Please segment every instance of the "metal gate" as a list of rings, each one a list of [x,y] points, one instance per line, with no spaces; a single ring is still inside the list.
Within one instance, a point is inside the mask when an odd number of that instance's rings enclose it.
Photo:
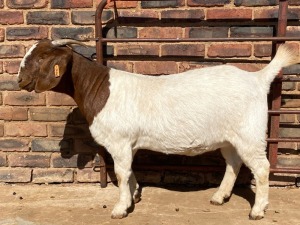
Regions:
[[[275,26],[277,31],[275,36],[271,37],[257,37],[253,38],[251,37],[241,38],[237,37],[221,38],[147,38],[103,38],[103,30],[102,13],[109,0],[102,0],[99,4],[96,11],[95,25],[96,35],[96,51],[97,61],[102,64],[104,63],[103,52],[103,45],[109,42],[113,43],[136,42],[165,42],[169,43],[198,42],[243,42],[247,41],[256,42],[267,41],[272,42],[273,48],[275,50],[278,46],[286,41],[299,41],[300,37],[286,37],[287,20],[288,10],[288,0],[279,0],[278,16],[278,20]],[[278,157],[278,142],[300,142],[300,138],[283,138],[279,137],[279,132],[280,114],[300,114],[300,110],[280,110],[282,97],[281,90],[282,92],[282,82],[295,82],[300,81],[300,78],[290,78],[284,77],[282,72],[278,74],[278,75],[272,86],[269,102],[270,102],[269,118],[269,136],[267,139],[269,160],[271,165],[270,169],[271,173],[287,173],[300,174],[300,167],[279,167],[277,161]],[[100,177],[101,187],[106,187],[107,183],[107,167],[111,167],[113,165],[107,165],[105,159],[105,150],[101,149],[99,152],[100,162]],[[223,170],[223,167],[221,168],[209,166],[200,166],[196,167],[190,166],[188,167],[184,166],[175,167],[177,166],[154,166],[150,169],[183,169],[192,170],[215,171]],[[111,21],[117,25],[119,19],[116,5],[116,1],[124,1],[122,0],[113,0],[114,4],[115,19]],[[126,0],[130,2],[135,0]],[[150,0],[154,2],[159,0]],[[273,51],[274,56],[275,51]]]

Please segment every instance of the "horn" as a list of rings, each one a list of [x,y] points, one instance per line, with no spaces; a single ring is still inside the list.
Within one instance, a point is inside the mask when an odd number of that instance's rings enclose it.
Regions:
[[[62,46],[68,45],[75,44],[87,47],[87,45],[79,41],[70,39],[60,39],[56,40],[53,40],[51,43],[55,46],[57,47]]]

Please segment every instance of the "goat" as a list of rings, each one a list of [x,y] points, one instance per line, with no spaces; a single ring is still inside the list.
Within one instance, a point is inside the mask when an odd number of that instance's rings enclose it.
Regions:
[[[131,168],[133,158],[138,149],[147,149],[168,154],[178,154],[192,156],[219,149],[226,160],[226,171],[218,191],[212,196],[211,203],[221,205],[230,195],[240,168],[243,162],[252,172],[256,180],[257,189],[254,205],[249,214],[251,219],[261,219],[268,204],[269,174],[269,163],[266,156],[266,134],[268,117],[267,96],[272,81],[282,68],[300,62],[296,52],[285,44],[280,46],[274,59],[263,69],[257,72],[248,72],[229,65],[224,65],[192,70],[177,74],[165,76],[153,76],[136,74],[118,70],[101,65],[86,58],[75,52],[68,46],[79,42],[65,39],[53,41],[49,40],[42,40],[31,47],[21,62],[18,78],[20,88],[29,91],[41,92],[51,90],[69,95],[74,98],[79,108],[87,120],[91,134],[97,143],[105,147],[114,160],[114,167],[119,183],[119,199],[112,212],[112,218],[122,218],[127,216],[129,207],[139,200],[138,184]]]

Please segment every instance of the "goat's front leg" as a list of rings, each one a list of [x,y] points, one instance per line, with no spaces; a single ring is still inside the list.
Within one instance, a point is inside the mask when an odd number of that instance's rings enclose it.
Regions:
[[[132,171],[131,166],[133,158],[132,153],[130,148],[126,149],[122,148],[112,154],[112,155],[114,162],[114,167],[116,175],[118,180],[119,188],[119,200],[114,207],[113,211],[112,212],[111,217],[115,219],[116,218],[120,219],[126,217],[128,213],[127,211],[130,206],[131,206],[132,202],[132,195],[131,193],[132,187],[130,187],[130,178],[132,174]]]

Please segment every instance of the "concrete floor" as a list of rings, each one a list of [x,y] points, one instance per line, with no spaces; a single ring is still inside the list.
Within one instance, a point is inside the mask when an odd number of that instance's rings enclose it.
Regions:
[[[109,216],[118,196],[118,188],[110,184],[107,188],[101,189],[97,184],[43,185],[14,185],[2,184],[0,195],[0,225],[95,225],[117,224],[128,225],[185,225],[189,224],[196,225],[225,225],[246,225],[250,224],[261,225],[273,224],[284,225],[295,225],[300,224],[300,189],[274,188],[270,188],[270,204],[265,218],[259,221],[252,221],[248,219],[250,207],[254,200],[254,193],[251,189],[241,188],[235,189],[230,201],[222,206],[214,206],[209,203],[210,198],[216,190],[215,188],[203,189],[155,187],[144,187],[142,193],[142,201],[135,205],[134,211],[126,218],[121,220],[112,220]]]

